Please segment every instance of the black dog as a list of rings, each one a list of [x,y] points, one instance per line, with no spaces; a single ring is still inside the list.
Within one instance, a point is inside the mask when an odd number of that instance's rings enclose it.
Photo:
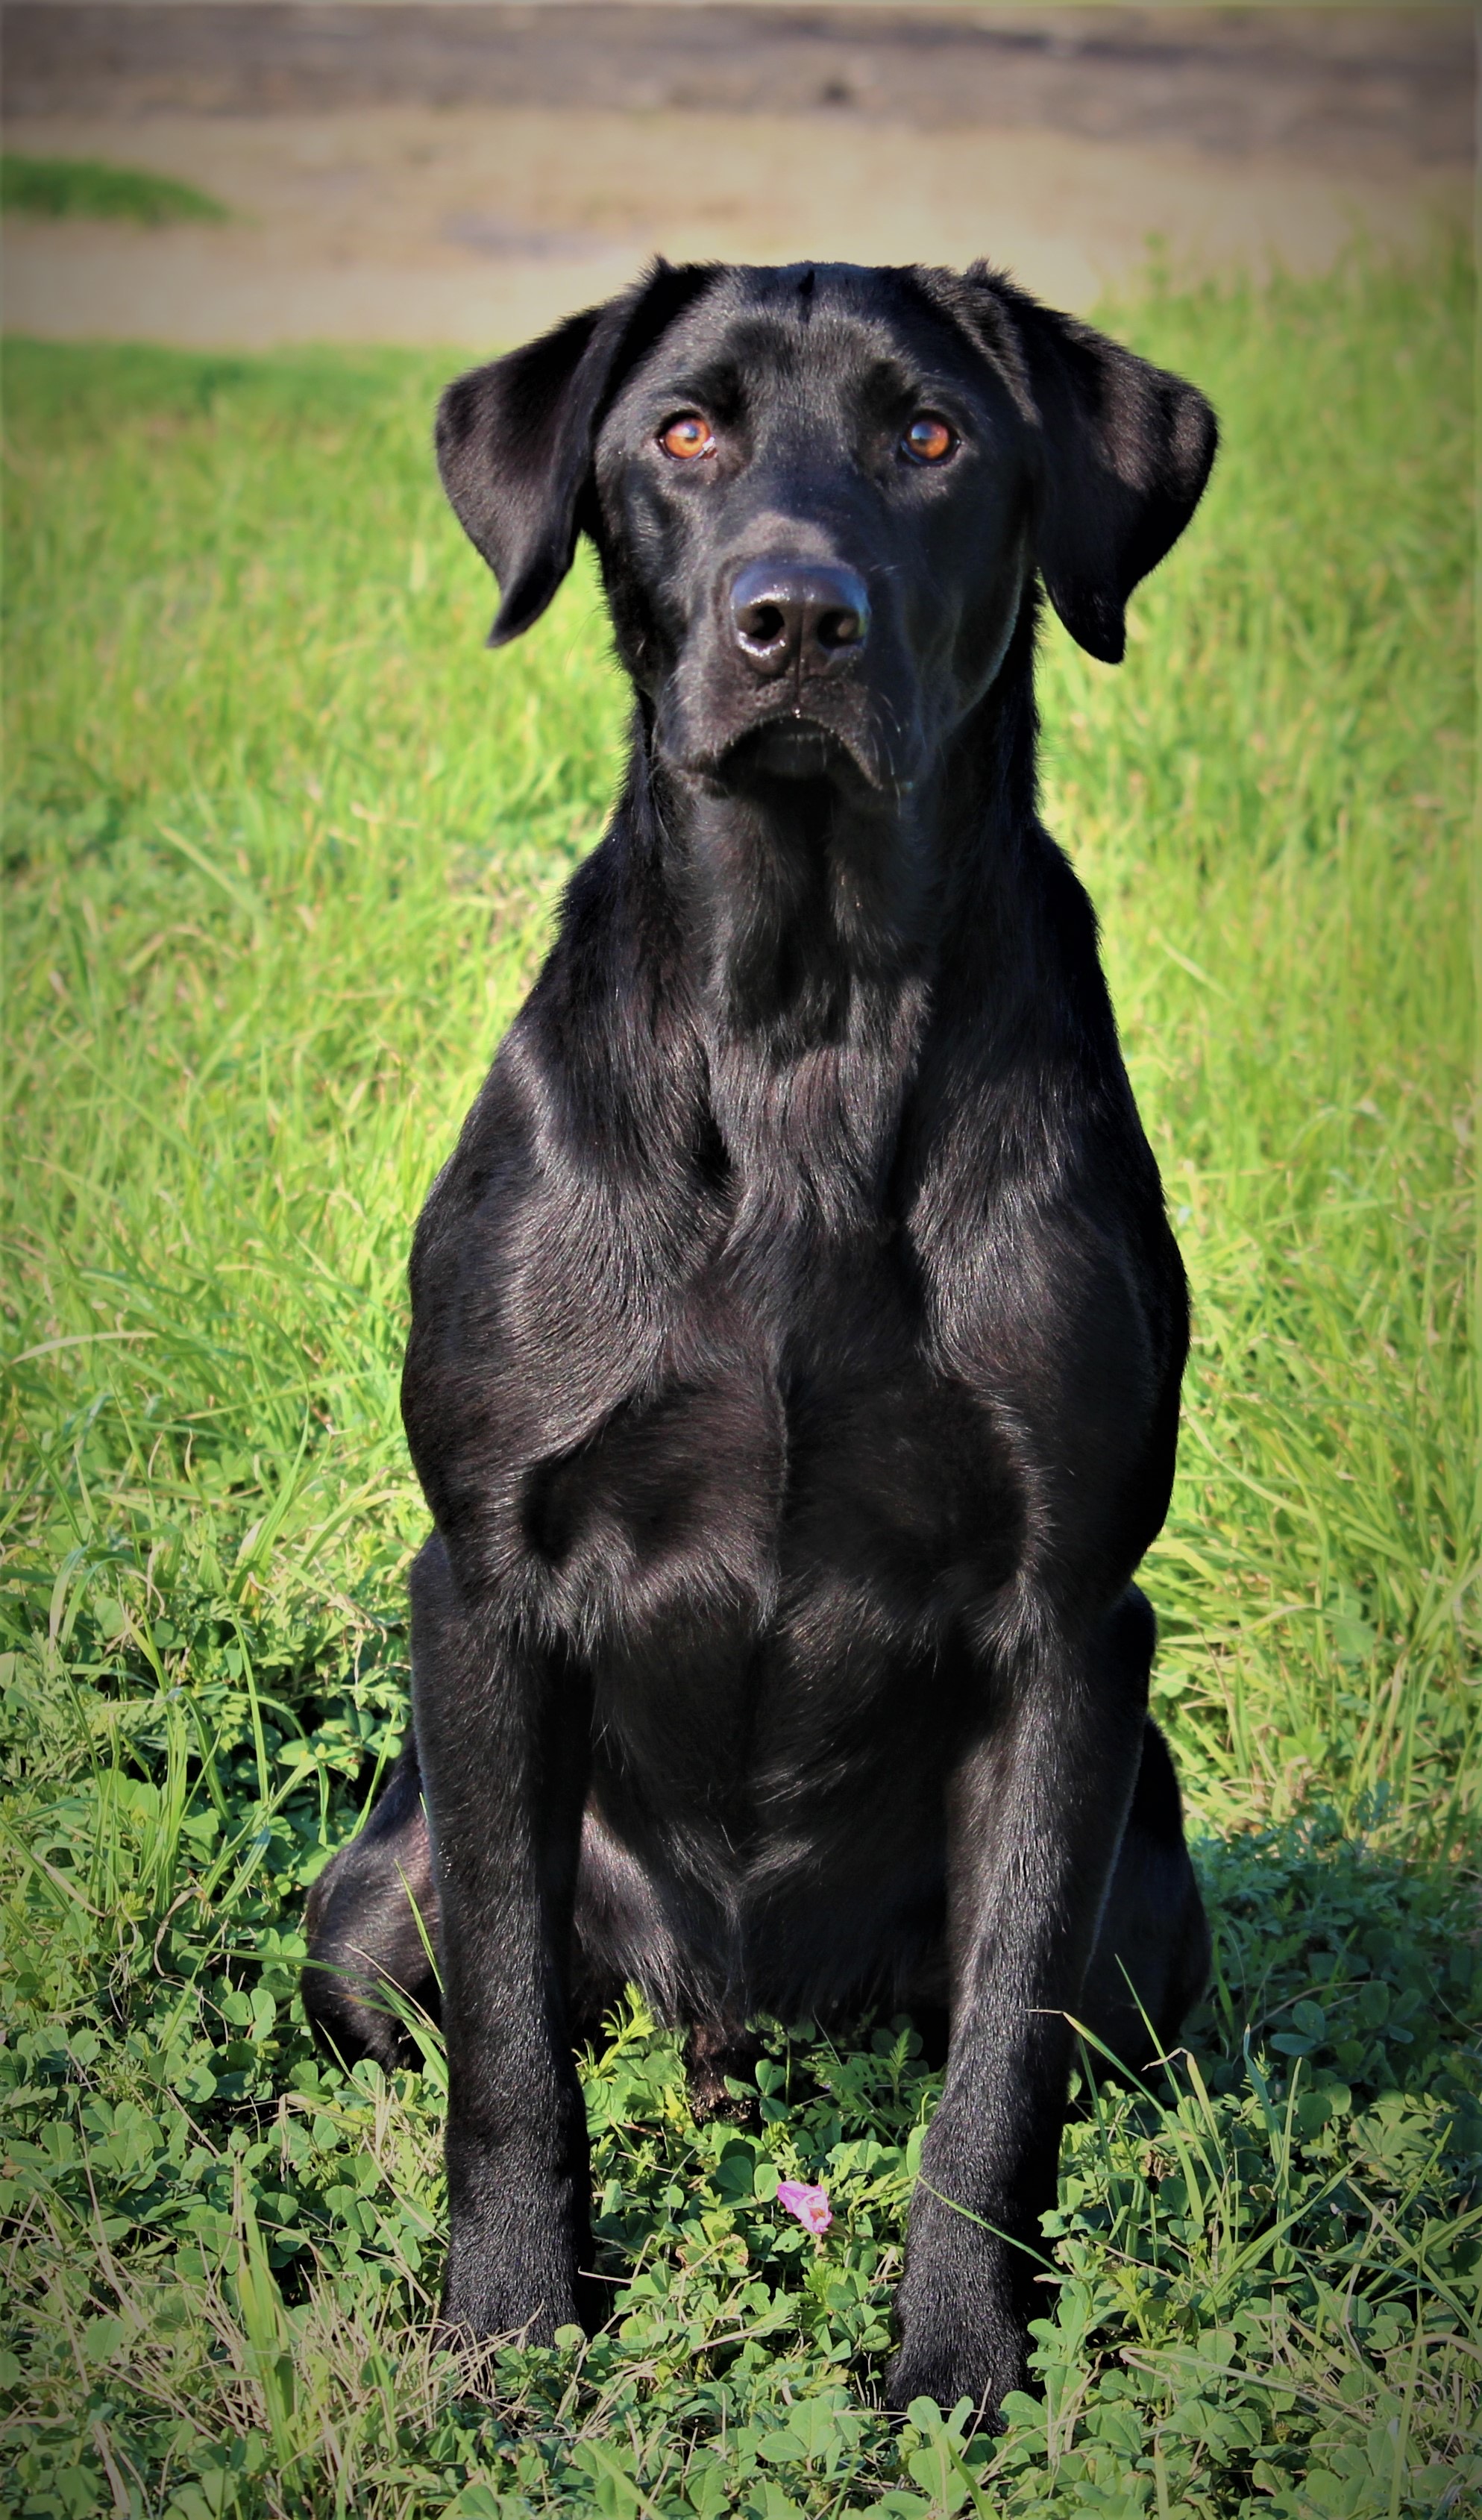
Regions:
[[[322,1876],[310,1904],[310,2011],[340,2053],[397,2053],[382,1982],[431,2000],[411,1893],[438,1937],[450,2071],[448,2330],[548,2336],[583,2303],[590,2174],[572,2038],[631,1979],[664,2019],[694,2025],[696,2069],[710,2092],[751,2013],[796,2016],[869,2002],[951,2011],[947,2074],[912,2213],[892,2395],[993,2403],[1021,2379],[1040,2215],[1052,2204],[1076,2017],[1136,2065],[1177,2032],[1209,1950],[1167,1749],[1145,1714],[1154,1621],[1130,1578],[1167,1509],[1187,1331],[1184,1278],[1120,1057],[1089,902],[1036,816],[1036,571],[1065,626],[1098,658],[1121,657],[1125,600],[1189,520],[1214,455],[1214,418],[1191,387],[1034,302],[990,271],[659,268],[640,288],[450,386],[437,423],[443,483],[503,591],[494,645],[533,623],[590,534],[636,701],[628,778],[608,832],[571,883],[556,944],[431,1193],[416,1238],[404,1419],[435,1526],[413,1573],[414,1738],[364,1831]]]

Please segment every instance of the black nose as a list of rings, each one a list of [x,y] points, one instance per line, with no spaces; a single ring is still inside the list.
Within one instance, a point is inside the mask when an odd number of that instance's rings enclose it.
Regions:
[[[750,664],[764,674],[775,674],[799,661],[805,671],[825,671],[857,655],[867,641],[870,623],[869,598],[864,582],[856,572],[843,566],[760,561],[741,568],[731,589],[731,611],[738,647]]]

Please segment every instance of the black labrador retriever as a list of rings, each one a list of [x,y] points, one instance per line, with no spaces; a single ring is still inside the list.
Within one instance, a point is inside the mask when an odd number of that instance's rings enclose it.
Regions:
[[[342,2055],[398,2053],[386,1981],[430,2005],[433,1983],[414,1900],[439,1951],[449,2063],[447,2331],[547,2337],[587,2307],[589,2158],[572,2041],[631,1980],[664,2020],[689,2025],[699,2095],[713,2098],[755,2012],[793,2018],[877,2002],[950,2017],[946,2079],[912,2209],[891,2396],[993,2404],[1021,2380],[1041,2214],[1053,2203],[1076,2020],[1136,2066],[1174,2036],[1206,1969],[1208,1941],[1167,1748],[1145,1714],[1154,1619],[1130,1579],[1167,1510],[1187,1331],[1185,1280],[1120,1055],[1089,901],[1036,814],[1036,579],[1082,647],[1116,662],[1127,597],[1185,527],[1211,468],[1216,424],[1195,389],[1026,296],[992,270],[658,267],[636,289],[450,386],[436,428],[443,484],[503,592],[493,645],[530,626],[591,536],[635,701],[627,780],[605,839],[572,878],[555,945],[431,1192],[415,1240],[404,1421],[435,1528],[413,1569],[414,1734],[367,1824],[314,1885],[306,1996],[318,2029]]]

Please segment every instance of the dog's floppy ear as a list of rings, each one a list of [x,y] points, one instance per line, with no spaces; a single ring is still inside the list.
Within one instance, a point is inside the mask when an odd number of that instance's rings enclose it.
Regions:
[[[597,308],[574,315],[534,342],[456,380],[441,396],[434,433],[443,488],[467,533],[497,577],[503,599],[488,643],[501,646],[528,629],[544,610],[572,563],[597,427],[621,377],[714,275],[706,266],[672,267],[659,260],[634,289]]]
[[[1187,524],[1207,481],[1218,442],[1215,415],[1199,391],[1074,319],[1052,312],[981,264],[969,271],[985,344],[996,353],[1039,440],[1042,464],[1041,505],[1036,559],[1049,598],[1066,629],[1088,652],[1107,663],[1121,662],[1125,649],[1125,607],[1134,588],[1165,556]]]

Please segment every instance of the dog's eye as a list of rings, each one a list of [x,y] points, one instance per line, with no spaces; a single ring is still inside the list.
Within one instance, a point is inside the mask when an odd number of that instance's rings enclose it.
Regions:
[[[924,465],[939,464],[954,451],[958,441],[951,428],[939,417],[930,413],[921,413],[912,421],[901,441],[901,450],[914,462]]]
[[[667,455],[682,461],[689,461],[714,453],[715,441],[707,423],[698,414],[687,413],[670,420],[660,432],[658,442]]]

